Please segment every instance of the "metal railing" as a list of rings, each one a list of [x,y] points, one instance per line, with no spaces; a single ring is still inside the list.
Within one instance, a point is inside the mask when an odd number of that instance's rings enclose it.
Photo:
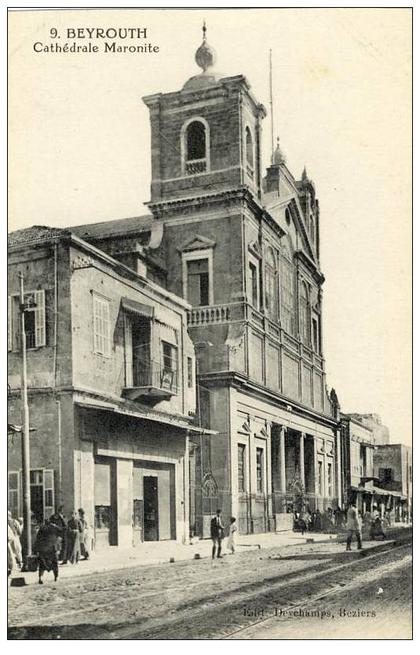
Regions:
[[[202,159],[192,160],[185,163],[185,173],[188,175],[192,175],[200,173],[206,172],[207,168],[207,162],[205,158]]]
[[[153,361],[147,362],[140,361],[136,362],[133,362],[133,375],[132,386],[133,388],[152,387],[172,392],[176,392],[177,388],[177,371],[163,366],[160,363]]]

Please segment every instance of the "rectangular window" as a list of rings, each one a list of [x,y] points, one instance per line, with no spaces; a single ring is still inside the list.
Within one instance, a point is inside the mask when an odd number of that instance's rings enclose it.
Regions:
[[[191,357],[187,357],[187,374],[188,388],[192,388],[193,386],[193,361]]]
[[[207,258],[192,260],[187,262],[187,297],[189,302],[194,306],[205,306],[209,304],[209,263]]]
[[[318,476],[318,491],[319,495],[323,496],[324,494],[324,490],[323,469],[323,462],[319,460],[318,463],[318,472],[317,470]]]
[[[257,493],[263,493],[264,489],[263,480],[263,473],[264,469],[263,464],[263,448],[256,448],[256,487]]]
[[[249,298],[253,307],[259,311],[259,285],[258,270],[257,265],[253,262],[249,262],[248,277],[248,286]]]
[[[162,388],[167,388],[172,389],[177,386],[178,356],[178,348],[169,343],[162,341],[162,371],[161,380]]]
[[[93,295],[93,318],[94,340],[94,352],[106,356],[110,356],[110,305],[108,300],[97,295]]]
[[[20,490],[19,477],[19,471],[12,471],[8,473],[8,508],[11,512],[14,518],[18,518],[20,513],[20,499],[19,494]]]
[[[46,346],[46,341],[45,299],[45,290],[37,290],[24,293],[26,349],[31,349]],[[15,295],[9,297],[8,312],[8,350],[20,350],[21,346],[21,315],[20,300],[19,296]]]
[[[333,492],[333,488],[332,463],[328,463],[327,466],[327,470],[328,490],[328,496],[332,498]]]
[[[238,444],[238,493],[244,493],[246,489],[245,484],[245,452],[246,446],[243,444]]]

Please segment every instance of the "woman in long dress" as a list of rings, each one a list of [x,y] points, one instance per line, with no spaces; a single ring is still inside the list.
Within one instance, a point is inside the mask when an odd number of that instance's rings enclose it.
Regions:
[[[230,521],[229,534],[227,544],[227,548],[231,550],[231,554],[234,554],[235,552],[236,534],[237,530],[236,519],[235,517],[231,517]]]
[[[71,517],[68,522],[67,527],[67,561],[69,561],[73,564],[77,564],[80,558],[80,540],[83,529],[79,519],[78,519],[76,511],[73,511]]]
[[[79,520],[82,526],[82,531],[80,544],[81,550],[81,555],[85,560],[89,559],[90,553],[90,540],[89,527],[88,523],[86,519],[84,510],[81,507],[78,511],[79,515]]]

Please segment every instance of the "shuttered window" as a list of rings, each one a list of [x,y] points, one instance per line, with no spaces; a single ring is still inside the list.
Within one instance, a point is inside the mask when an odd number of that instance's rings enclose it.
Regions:
[[[101,355],[110,356],[110,308],[108,300],[100,296],[93,294],[93,319],[94,341],[94,352]]]
[[[54,512],[54,506],[55,502],[54,493],[54,471],[50,469],[43,469],[43,480],[44,502],[44,519],[49,518]]]
[[[8,508],[11,512],[14,518],[18,518],[20,513],[20,496],[19,471],[10,471],[8,474]]]
[[[31,349],[46,346],[46,329],[45,292],[43,289],[28,292],[24,294],[25,312],[25,323],[26,345],[27,349]],[[9,296],[8,303],[8,350],[20,350],[21,332],[20,300],[18,295]]]

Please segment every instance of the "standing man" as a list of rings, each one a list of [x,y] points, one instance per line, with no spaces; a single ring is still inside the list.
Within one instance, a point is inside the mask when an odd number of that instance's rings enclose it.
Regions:
[[[351,550],[351,545],[353,534],[354,533],[356,537],[357,541],[357,548],[362,549],[361,533],[360,528],[360,523],[356,506],[356,502],[352,501],[347,512],[347,530],[348,530],[346,546],[346,550],[349,551]]]
[[[222,557],[221,550],[222,552],[222,541],[224,537],[224,527],[221,518],[222,510],[218,508],[216,514],[211,520],[210,527],[211,536],[213,544],[212,551],[212,559],[214,559],[216,554],[216,545],[217,547],[217,557],[220,558]]]

